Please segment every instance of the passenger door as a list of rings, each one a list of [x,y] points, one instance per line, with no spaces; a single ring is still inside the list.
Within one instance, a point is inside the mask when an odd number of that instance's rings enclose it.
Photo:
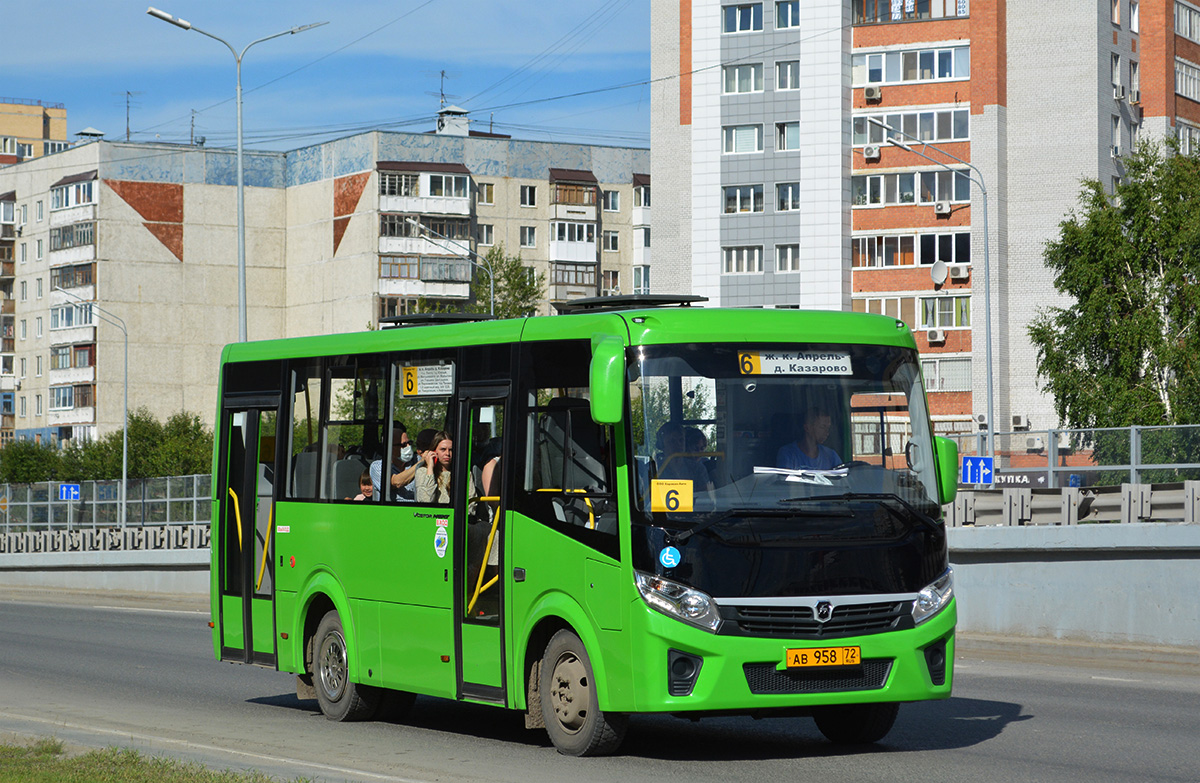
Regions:
[[[274,506],[276,418],[279,398],[276,394],[273,399],[227,401],[223,412],[220,436],[223,459],[216,478],[219,503],[219,527],[214,530],[215,564],[215,587],[219,595],[214,610],[220,644],[220,659],[275,666],[276,652],[273,603],[274,595]]]
[[[502,547],[507,496],[501,476],[507,439],[505,417],[508,388],[492,386],[474,389],[462,388],[459,396],[460,426],[455,448],[454,476],[455,518],[467,522],[460,526],[458,574],[459,593],[457,614],[461,692],[463,698],[502,704],[505,700],[504,679],[504,583],[502,570],[506,557]],[[492,479],[488,487],[484,486],[484,475]],[[458,480],[459,476],[470,476],[469,480]]]

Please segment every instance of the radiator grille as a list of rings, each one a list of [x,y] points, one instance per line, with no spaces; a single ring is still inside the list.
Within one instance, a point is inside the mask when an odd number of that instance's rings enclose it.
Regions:
[[[818,623],[810,606],[721,606],[721,613],[725,620],[722,633],[744,636],[820,639],[842,637],[884,632],[911,627],[911,601],[890,601],[876,603],[839,605],[834,607],[831,618],[825,623]]]
[[[815,670],[779,671],[776,663],[748,663],[743,666],[749,688],[753,694],[804,694],[872,690],[882,688],[887,680],[892,663],[889,659],[863,660],[861,667],[829,671]]]

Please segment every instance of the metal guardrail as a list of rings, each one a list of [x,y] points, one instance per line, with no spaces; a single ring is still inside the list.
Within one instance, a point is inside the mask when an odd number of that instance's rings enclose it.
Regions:
[[[31,484],[0,484],[0,534],[46,531],[75,531],[120,528],[120,480],[79,482],[78,499],[61,500],[59,489],[68,482],[43,482]],[[127,527],[207,525],[211,514],[211,474],[132,480],[128,482]]]
[[[1066,487],[1057,489],[1009,488],[998,490],[960,490],[954,503],[946,508],[946,522],[953,527],[976,526],[1039,526],[1151,522],[1200,523],[1200,480],[1153,485],[1125,483],[1115,486],[1090,488]]]
[[[1175,425],[1171,426],[1077,429],[1021,430],[996,433],[995,456],[996,483],[1002,486],[1016,485],[1040,488],[1115,486],[1121,484],[1156,484],[1200,480],[1200,425]],[[961,457],[984,456],[984,432],[947,435],[957,442]]]

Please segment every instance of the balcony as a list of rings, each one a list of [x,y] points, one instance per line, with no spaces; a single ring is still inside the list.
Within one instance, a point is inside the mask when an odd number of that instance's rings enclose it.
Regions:
[[[95,366],[87,366],[62,369],[49,369],[49,382],[51,386],[95,383]]]
[[[470,296],[470,284],[472,277],[472,263],[466,257],[450,256],[425,256],[416,260],[416,264],[408,263],[398,267],[399,276],[381,277],[379,283],[379,294],[386,296],[396,296],[464,299]]]
[[[428,196],[417,196],[413,197],[380,195],[380,212],[398,212],[422,214],[469,216],[471,211],[471,198]]]
[[[595,241],[590,242],[550,240],[549,245],[550,261],[558,261],[584,263],[595,263],[597,259],[597,246]]]
[[[15,314],[15,300],[8,296],[6,296],[0,303],[0,314],[9,315]]]
[[[13,261],[9,260],[0,261],[0,278],[13,277],[15,276],[15,266]]]
[[[57,410],[49,410],[48,423],[51,426],[60,426],[95,423],[95,410],[92,406]]]

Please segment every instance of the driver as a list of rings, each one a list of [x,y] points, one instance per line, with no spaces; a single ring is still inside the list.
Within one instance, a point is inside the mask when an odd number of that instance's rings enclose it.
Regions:
[[[824,445],[830,433],[831,427],[831,416],[825,409],[813,406],[809,408],[805,414],[801,439],[786,444],[779,449],[777,455],[777,467],[793,470],[803,469],[824,470],[834,469],[842,464],[842,460],[834,450]]]

